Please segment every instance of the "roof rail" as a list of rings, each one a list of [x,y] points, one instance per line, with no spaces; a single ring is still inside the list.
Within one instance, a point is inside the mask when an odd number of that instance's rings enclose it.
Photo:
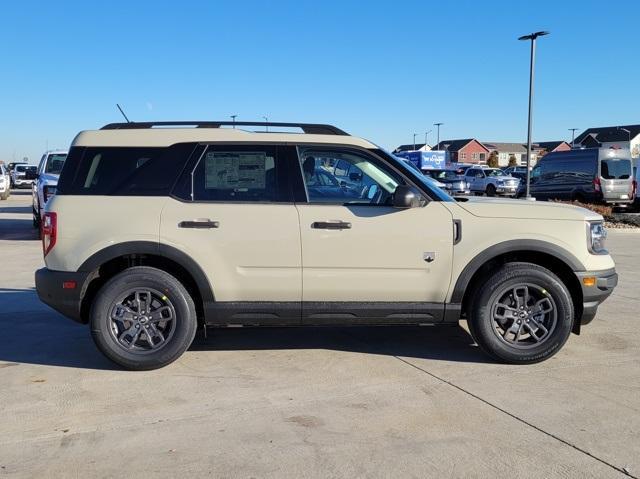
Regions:
[[[349,134],[334,126],[325,124],[290,123],[286,122],[256,122],[238,121],[234,122],[230,121],[164,121],[160,122],[145,122],[111,123],[102,127],[101,130],[134,129],[147,129],[155,127],[190,126],[201,128],[219,128],[222,126],[240,126],[275,127],[295,127],[300,128],[305,134],[313,134],[334,135],[349,136]]]

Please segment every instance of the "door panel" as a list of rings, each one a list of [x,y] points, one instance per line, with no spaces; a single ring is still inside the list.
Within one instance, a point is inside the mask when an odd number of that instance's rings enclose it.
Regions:
[[[430,202],[424,207],[404,209],[382,206],[296,204],[300,219],[302,246],[303,284],[303,301],[342,301],[373,302],[396,301],[443,302],[449,286],[452,261],[452,216],[440,202]],[[334,229],[322,229],[311,227],[315,222],[341,222],[350,224],[350,228]],[[434,260],[428,263],[425,256],[432,253]]]
[[[202,268],[208,276],[216,301],[301,301],[301,254],[298,215],[293,204],[244,204],[186,203],[173,199],[166,204],[161,216],[160,238],[161,242],[178,248],[191,256]],[[218,223],[218,227],[179,227],[182,222],[201,222],[205,220]]]

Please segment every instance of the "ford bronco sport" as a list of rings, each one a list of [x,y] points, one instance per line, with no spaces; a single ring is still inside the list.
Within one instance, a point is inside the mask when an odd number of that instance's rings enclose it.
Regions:
[[[46,204],[41,232],[46,267],[36,272],[36,288],[41,300],[73,320],[88,324],[97,347],[109,358],[127,369],[154,369],[173,362],[190,346],[198,327],[341,325],[420,325],[457,322],[465,318],[476,344],[498,361],[523,364],[541,361],[558,352],[570,335],[594,319],[599,304],[609,296],[618,282],[614,264],[605,247],[606,234],[602,217],[584,209],[558,204],[499,199],[453,198],[428,183],[423,176],[374,144],[327,125],[279,123],[216,122],[164,123],[113,123],[97,131],[82,131],[73,141],[54,195]],[[300,128],[301,133],[272,131],[284,128]],[[272,132],[252,131],[268,126]]]

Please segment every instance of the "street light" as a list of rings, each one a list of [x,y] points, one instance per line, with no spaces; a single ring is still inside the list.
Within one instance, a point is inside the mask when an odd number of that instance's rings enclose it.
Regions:
[[[536,40],[538,37],[547,35],[550,33],[546,31],[540,31],[531,34],[519,37],[518,40],[524,41],[529,40],[531,41],[530,70],[529,95],[528,116],[527,152],[526,163],[527,170],[526,173],[526,192],[525,197],[530,199],[530,175],[531,153],[532,112],[533,95],[534,77],[535,55]]]
[[[432,130],[429,130],[425,132],[425,150],[426,152],[426,148],[427,142],[428,134],[432,132]]]
[[[440,126],[444,124],[444,123],[439,122],[441,123],[434,123],[434,127],[435,125],[437,128],[437,144],[436,144],[439,149],[440,137]]]
[[[627,129],[622,127],[619,127],[616,129],[627,132],[628,133],[629,149],[631,146],[631,131]]]
[[[574,148],[575,144],[574,146],[575,135],[575,131],[580,130],[577,128],[569,128],[568,130],[572,132],[572,136],[571,147]]]
[[[415,132],[413,135],[413,151],[417,150],[416,149],[416,138],[417,134]]]
[[[264,116],[262,117],[265,121],[265,123],[268,123],[268,117]],[[269,124],[265,125],[265,130],[266,132],[270,131],[268,129],[268,125]]]
[[[236,117],[239,115],[235,114],[237,115],[230,115],[231,119],[232,117],[233,125],[234,130],[235,128],[235,123]]]

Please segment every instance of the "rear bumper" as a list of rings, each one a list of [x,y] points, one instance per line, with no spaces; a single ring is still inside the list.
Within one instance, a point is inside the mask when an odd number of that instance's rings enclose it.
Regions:
[[[81,316],[81,304],[84,294],[86,286],[86,281],[89,273],[83,272],[63,272],[50,270],[45,267],[36,271],[35,276],[35,283],[38,296],[41,301],[70,319],[82,323],[84,322]],[[64,287],[66,282],[69,287],[71,282],[75,282],[75,288]]]
[[[590,323],[595,317],[597,312],[598,306],[609,297],[618,283],[618,276],[614,268],[608,270],[580,272],[575,273],[582,287],[583,301],[583,312],[580,323],[582,325]],[[586,278],[595,278],[595,285],[586,287],[583,281]]]

